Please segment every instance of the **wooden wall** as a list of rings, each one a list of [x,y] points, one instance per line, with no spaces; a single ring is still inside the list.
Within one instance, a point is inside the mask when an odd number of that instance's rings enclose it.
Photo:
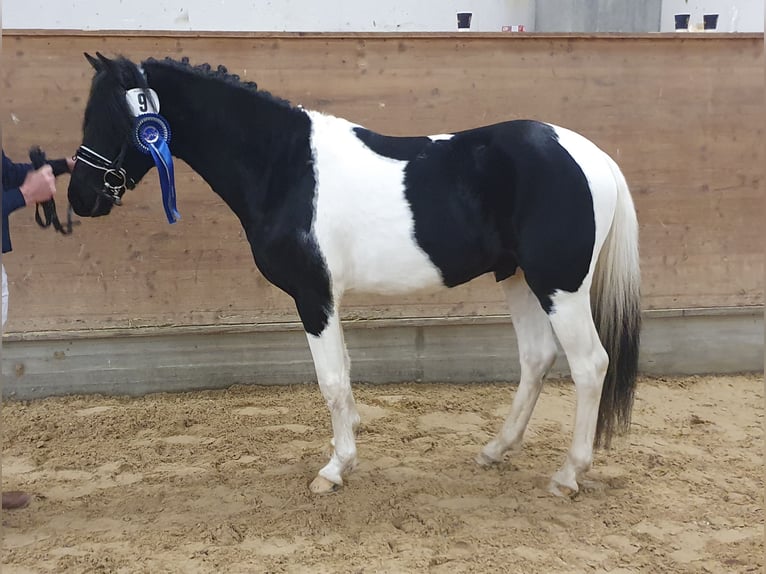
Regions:
[[[391,134],[441,133],[512,118],[537,118],[578,130],[611,154],[622,167],[635,196],[641,227],[644,308],[655,309],[762,305],[763,298],[762,190],[764,85],[762,36],[620,36],[382,35],[201,35],[5,33],[3,40],[3,148],[13,159],[24,160],[29,145],[39,142],[52,157],[72,153],[79,143],[81,119],[92,71],[82,52],[122,53],[134,59],[155,56],[190,57],[193,63],[223,64],[236,73],[297,104],[331,113]],[[297,319],[290,299],[267,284],[254,268],[246,241],[233,215],[193,172],[179,162],[177,173],[181,222],[173,227],[165,223],[155,171],[107,218],[83,221],[70,238],[36,228],[31,209],[10,216],[15,250],[3,258],[11,283],[10,332],[37,332],[139,326],[275,323]],[[349,295],[345,307],[346,318],[461,317],[505,313],[500,290],[486,277],[459,289],[401,299]],[[67,180],[62,178],[60,208],[63,213]]]

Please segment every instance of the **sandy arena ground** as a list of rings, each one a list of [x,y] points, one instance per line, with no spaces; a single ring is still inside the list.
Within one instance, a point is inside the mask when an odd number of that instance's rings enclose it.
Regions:
[[[499,426],[514,392],[512,385],[414,385],[354,386],[364,423],[359,438],[360,465],[338,494],[311,497],[306,486],[323,463],[329,446],[330,420],[316,386],[237,388],[225,391],[152,396],[136,399],[88,396],[6,404],[2,413],[4,489],[27,489],[37,496],[27,509],[3,513],[3,573],[79,572],[100,573],[402,572],[625,573],[725,573],[762,571],[763,563],[763,378],[752,376],[641,380],[635,406],[633,432],[611,451],[598,453],[591,476],[606,485],[563,501],[546,494],[545,483],[562,460],[570,438],[574,397],[570,382],[548,381],[535,413],[523,450],[495,469],[480,469],[471,460]]]

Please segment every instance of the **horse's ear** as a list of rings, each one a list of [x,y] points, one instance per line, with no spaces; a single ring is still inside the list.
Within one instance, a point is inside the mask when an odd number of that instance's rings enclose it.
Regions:
[[[86,59],[97,72],[100,72],[104,67],[101,62],[101,61],[95,58],[89,54],[88,53],[84,53],[84,55]]]
[[[96,52],[98,66],[97,70],[101,70],[105,71],[114,75],[119,79],[121,77],[121,73],[120,68],[115,60],[110,59],[105,56],[99,52]]]
[[[109,59],[99,52],[97,50],[96,55],[104,68],[108,69],[111,68],[113,62]]]

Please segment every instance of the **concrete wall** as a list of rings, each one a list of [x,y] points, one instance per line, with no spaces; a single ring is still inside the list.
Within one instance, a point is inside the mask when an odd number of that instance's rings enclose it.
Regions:
[[[296,323],[268,329],[247,328],[127,330],[107,336],[97,333],[86,337],[60,338],[37,337],[12,340],[5,345],[2,372],[4,397],[25,400],[57,395],[94,393],[140,395],[151,392],[166,392],[229,387],[235,384],[290,384],[315,382],[314,368],[304,334]],[[482,318],[472,321],[445,319],[385,322],[382,324],[349,322],[344,329],[352,364],[352,380],[371,383],[410,382],[468,383],[490,381],[517,381],[520,375],[516,338],[508,318]],[[723,312],[651,312],[645,313],[639,369],[645,375],[757,372],[763,370],[763,310],[742,308]],[[550,376],[566,376],[570,370],[560,350]]]

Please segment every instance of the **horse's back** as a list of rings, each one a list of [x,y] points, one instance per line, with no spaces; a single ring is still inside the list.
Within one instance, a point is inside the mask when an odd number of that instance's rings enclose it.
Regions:
[[[406,194],[413,210],[417,240],[442,272],[447,285],[457,285],[485,272],[494,272],[499,280],[511,275],[519,265],[540,297],[559,289],[573,292],[581,285],[593,258],[596,241],[596,217],[591,183],[607,173],[606,164],[597,165],[604,153],[585,138],[567,130],[532,120],[516,120],[456,133],[451,139],[435,142],[407,165]]]
[[[317,233],[329,267],[347,287],[373,291],[404,291],[441,284],[455,286],[492,271],[499,280],[508,277],[520,266],[540,297],[559,289],[574,291],[581,285],[593,257],[597,233],[590,179],[600,177],[602,169],[593,165],[603,153],[581,135],[534,120],[516,120],[440,136],[400,137],[384,136],[337,118],[312,113],[317,183]]]

